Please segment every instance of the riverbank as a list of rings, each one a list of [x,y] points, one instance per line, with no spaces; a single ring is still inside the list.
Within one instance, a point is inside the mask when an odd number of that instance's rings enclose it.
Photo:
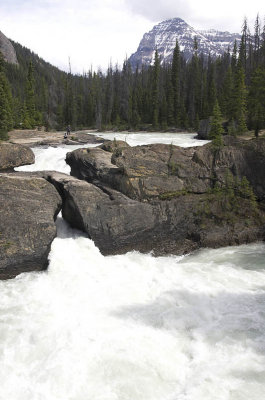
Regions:
[[[80,130],[70,133],[64,140],[65,131],[48,131],[40,130],[34,129],[36,130],[14,130],[9,132],[9,139],[8,141],[14,144],[19,144],[30,147],[45,146],[75,145],[78,144],[94,144],[102,142],[102,138],[111,140],[115,137],[119,138],[121,135],[125,139],[127,135],[132,135],[137,134],[150,136],[152,135],[161,134],[161,131],[154,132],[140,131],[131,132],[129,131],[104,131],[100,132],[96,129],[92,130]],[[175,134],[184,134],[196,137],[196,132],[189,132],[185,131],[181,132],[169,131],[162,132],[165,136]]]

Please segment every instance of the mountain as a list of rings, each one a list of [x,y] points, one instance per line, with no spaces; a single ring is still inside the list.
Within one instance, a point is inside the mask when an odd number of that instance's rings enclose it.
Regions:
[[[180,48],[180,50],[186,60],[191,59],[193,52],[194,38],[196,37],[198,41],[198,48],[199,52],[207,56],[210,55],[214,57],[218,56],[224,53],[228,47],[232,48],[235,40],[239,41],[241,37],[239,34],[226,32],[220,32],[215,30],[203,31],[196,30],[180,18],[175,18],[160,22],[154,26],[152,30],[147,33],[145,33],[136,52],[130,56],[129,60],[133,68],[134,68],[138,65],[146,64],[147,65],[151,64],[154,58],[155,49],[157,48],[162,63],[171,61],[177,38]]]
[[[18,64],[18,62],[15,50],[12,44],[8,38],[0,31],[0,50],[5,60],[6,61],[13,64]]]

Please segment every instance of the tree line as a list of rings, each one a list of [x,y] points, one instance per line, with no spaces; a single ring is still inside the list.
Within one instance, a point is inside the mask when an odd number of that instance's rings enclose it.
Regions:
[[[49,129],[64,129],[69,124],[74,129],[90,128],[105,129],[134,129],[165,130],[170,128],[198,130],[199,121],[213,116],[213,136],[220,134],[224,128],[231,134],[236,135],[251,129],[258,135],[259,130],[265,128],[265,28],[261,28],[260,19],[257,15],[253,34],[251,36],[246,19],[243,23],[241,41],[234,44],[234,49],[228,49],[222,56],[215,58],[202,56],[198,51],[198,40],[194,39],[193,57],[189,63],[185,61],[176,42],[172,62],[162,65],[156,50],[153,65],[148,67],[144,65],[133,70],[128,60],[124,61],[122,68],[110,65],[105,73],[89,71],[80,76],[64,72],[46,62],[30,51],[17,43],[13,43],[17,54],[19,65],[7,64],[0,58],[0,138],[5,138],[8,131],[13,128],[31,129],[41,125]]]

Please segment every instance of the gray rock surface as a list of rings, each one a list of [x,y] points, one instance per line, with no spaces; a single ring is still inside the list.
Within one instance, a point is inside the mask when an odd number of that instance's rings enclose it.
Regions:
[[[171,253],[182,254],[201,247],[218,247],[243,243],[264,239],[265,216],[264,207],[259,208],[236,192],[231,196],[227,190],[214,191],[213,186],[217,181],[222,187],[225,183],[228,170],[239,179],[246,175],[261,200],[265,199],[264,170],[265,140],[243,141],[226,137],[224,147],[217,150],[210,144],[200,147],[186,149],[168,145],[154,145],[123,148],[118,152],[111,153],[99,148],[95,149],[79,149],[67,155],[67,161],[71,166],[71,174],[90,183],[83,184],[79,182],[61,185],[61,192],[68,204],[63,207],[66,220],[72,225],[87,232],[104,254],[121,253],[128,250],[154,251],[155,254],[167,254]]]
[[[207,118],[209,119],[200,120],[199,124],[199,128],[197,134],[198,132],[198,139],[204,140],[208,140],[211,128],[211,118]]]
[[[43,270],[47,267],[48,263],[47,259],[50,249],[51,244],[56,235],[56,228],[54,220],[61,207],[61,199],[58,193],[52,185],[42,178],[28,176],[21,173],[5,174],[0,173],[0,279],[5,279],[13,277],[23,272]]]
[[[151,201],[174,192],[185,191],[189,193],[202,194],[213,188],[216,181],[223,185],[228,170],[236,177],[240,179],[246,176],[260,201],[265,199],[265,139],[247,141],[225,136],[223,147],[215,151],[210,143],[200,147],[181,148],[181,147],[162,144],[157,144],[124,148],[118,152],[110,153],[98,148],[94,149],[80,149],[67,154],[66,161],[71,167],[71,174],[80,179],[84,179],[91,183],[99,181],[121,192],[130,198],[141,201]]]
[[[131,146],[126,142],[121,140],[120,140],[104,140],[104,142],[99,147],[104,150],[112,153],[115,152],[119,152],[121,149],[126,148]]]
[[[15,50],[12,44],[8,38],[1,32],[0,33],[0,50],[4,57],[5,61],[10,62],[8,63],[18,64],[18,62]]]
[[[150,250],[150,241],[155,237],[156,223],[156,217],[154,209],[151,205],[142,203],[135,201],[112,189],[103,186],[98,187],[85,181],[80,180],[67,175],[55,172],[47,172],[42,175],[56,187],[63,199],[62,215],[73,227],[84,230],[99,248],[103,254],[110,254],[123,253],[132,249],[144,251]]]
[[[30,148],[21,145],[2,142],[0,145],[0,171],[12,171],[16,167],[24,165],[32,164],[35,162],[35,158],[34,154]]]
[[[47,146],[52,146],[56,147],[64,144],[68,145],[87,144],[99,144],[103,142],[103,139],[96,136],[92,134],[86,133],[82,131],[74,132],[67,136],[67,139],[64,139],[64,132],[50,132],[35,130],[15,130],[10,132],[9,131],[9,136],[10,142],[16,144],[20,144],[28,147]]]

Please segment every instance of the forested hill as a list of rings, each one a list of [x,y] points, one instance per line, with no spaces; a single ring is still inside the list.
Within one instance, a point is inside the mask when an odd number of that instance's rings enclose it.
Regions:
[[[200,120],[214,116],[212,136],[221,134],[223,129],[221,122],[224,122],[230,134],[238,134],[250,129],[255,129],[257,134],[260,129],[265,128],[265,30],[260,25],[258,16],[254,28],[254,35],[250,36],[246,20],[243,26],[241,41],[239,46],[235,45],[232,53],[227,52],[216,59],[199,54],[197,39],[194,39],[193,54],[190,62],[186,62],[176,41],[172,62],[162,65],[156,51],[154,65],[138,67],[134,72],[126,59],[121,70],[111,65],[105,73],[89,71],[81,76],[63,72],[43,60],[29,50],[16,43],[13,44],[17,54],[18,66],[6,63],[0,60],[0,103],[2,111],[0,117],[0,137],[10,128],[31,128],[44,125],[48,128],[62,129],[69,124],[74,128],[123,129],[150,129],[157,130],[170,128],[197,129]]]

